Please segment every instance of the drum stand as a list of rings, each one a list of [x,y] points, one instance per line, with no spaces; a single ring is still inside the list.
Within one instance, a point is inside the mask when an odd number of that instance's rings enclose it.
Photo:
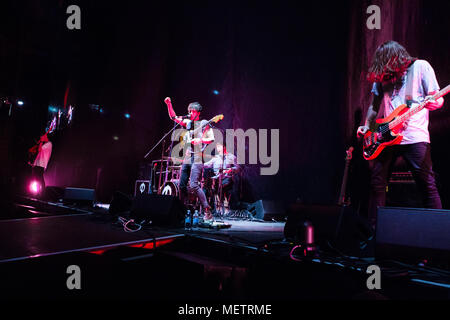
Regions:
[[[164,135],[152,148],[148,151],[144,157],[144,159],[148,159],[146,158],[152,153],[155,148],[161,144],[161,142],[165,141],[166,137],[170,134],[180,125],[179,123],[175,123],[173,128]],[[163,186],[166,184],[168,168],[169,164],[167,161],[166,173],[165,176],[165,180]],[[169,154],[171,154],[172,149],[173,145],[173,141],[171,138],[171,143],[169,149],[170,149]],[[161,192],[161,183],[159,183],[158,186],[157,190],[158,194]],[[164,149],[164,143],[163,146],[162,154],[164,154],[165,150]],[[161,167],[163,164],[163,162],[161,162]],[[160,174],[160,179],[161,177],[161,172]],[[152,186],[149,187],[152,188]]]
[[[229,209],[229,199],[226,199],[223,189],[223,178],[224,174],[223,173],[223,169],[220,169],[219,173],[218,182],[218,195],[213,196],[216,203],[216,212],[217,210],[220,214],[220,218],[224,218],[227,213],[228,213]],[[226,206],[225,204],[225,200],[227,200]],[[220,209],[218,211],[217,208],[218,208]]]
[[[179,126],[179,123],[175,123],[174,127],[168,132],[153,146],[151,150],[147,152],[147,153],[144,157],[145,160],[155,148],[170,134]],[[171,138],[171,141],[170,150],[172,150],[173,142]],[[164,153],[164,150],[163,151]]]

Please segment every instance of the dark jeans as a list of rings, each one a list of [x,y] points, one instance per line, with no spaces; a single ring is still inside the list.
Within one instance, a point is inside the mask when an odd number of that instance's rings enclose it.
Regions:
[[[203,170],[203,163],[192,163],[194,164],[187,163],[183,163],[181,171],[180,182],[179,181],[180,194],[183,204],[187,198],[189,191],[195,194],[199,200],[203,208],[208,208],[210,207],[208,203],[204,192],[201,187],[201,182]]]
[[[234,209],[232,210],[238,209],[240,201],[240,179],[239,174],[235,174],[231,177],[228,177],[222,180],[223,191],[226,196],[229,196],[229,205],[230,209]]]
[[[434,172],[433,174],[430,148],[430,144],[423,142],[404,145],[398,145],[385,148],[377,158],[370,162],[371,174],[371,192],[369,200],[369,218],[373,224],[376,220],[377,206],[385,206],[386,196],[386,191],[387,183],[391,173],[392,165],[397,156],[402,156],[407,164],[413,176],[419,191],[422,197],[424,206],[427,208],[442,209],[441,200],[436,186]]]
[[[222,187],[223,195],[228,198],[229,196],[229,208],[233,210],[238,209],[239,205],[240,197],[240,178],[238,174],[235,174],[231,177],[225,177],[222,181]],[[208,168],[204,170],[204,176],[208,184],[204,184],[204,191],[208,196],[211,200],[210,205],[215,210],[215,200],[212,194],[208,194],[211,188],[211,182],[208,178],[215,176],[214,170],[212,168]]]

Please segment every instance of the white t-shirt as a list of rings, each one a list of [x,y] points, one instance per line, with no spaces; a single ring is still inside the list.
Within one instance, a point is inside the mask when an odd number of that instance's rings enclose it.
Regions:
[[[237,160],[236,156],[228,152],[225,156],[221,155],[216,155],[210,160],[204,164],[205,169],[206,168],[213,168],[215,174],[218,174],[220,169],[236,168],[238,167]]]
[[[35,160],[33,165],[36,166],[42,167],[45,169],[46,169],[51,155],[52,149],[52,144],[50,141],[43,144],[41,150],[38,154]]]
[[[416,60],[408,69],[406,73],[402,78],[398,85],[387,83],[374,83],[372,89],[372,93],[376,95],[383,95],[384,106],[383,113],[383,117],[387,117],[399,106],[403,104],[407,104],[407,95],[411,95],[410,100],[412,106],[419,104],[424,100],[424,98],[432,92],[439,91],[439,86],[433,69],[427,61],[423,60]],[[407,123],[406,129],[401,132],[403,139],[400,144],[409,144],[421,142],[430,142],[430,138],[428,129],[429,121],[429,110],[425,108],[412,116]],[[409,80],[412,76],[412,82],[409,83]]]
[[[187,121],[187,130],[197,130],[191,139],[197,138],[201,139],[205,137],[212,138],[214,141],[214,134],[211,128],[206,129],[207,120],[203,120],[199,121]],[[193,160],[198,163],[203,163],[202,156],[202,152],[205,146],[203,145],[198,145],[194,146],[190,144],[185,146],[185,155],[184,162],[189,163],[192,161],[191,157],[193,153],[197,157]]]

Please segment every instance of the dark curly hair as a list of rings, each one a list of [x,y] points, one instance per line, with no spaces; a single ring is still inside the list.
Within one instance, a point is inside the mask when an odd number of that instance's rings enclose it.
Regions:
[[[199,112],[201,112],[203,108],[201,104],[197,102],[193,102],[188,105],[188,110],[192,110],[191,109],[195,110]]]
[[[413,62],[417,59],[410,56],[410,55],[402,45],[394,41],[387,41],[379,46],[374,54],[367,78],[371,82],[379,82],[386,81],[395,82],[399,80],[410,65]]]

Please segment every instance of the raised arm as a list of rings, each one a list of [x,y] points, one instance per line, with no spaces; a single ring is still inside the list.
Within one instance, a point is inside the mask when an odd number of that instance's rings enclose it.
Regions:
[[[168,110],[169,117],[174,121],[184,127],[186,127],[186,123],[187,122],[183,121],[182,117],[178,117],[175,112],[172,105],[170,97],[166,97],[164,101],[166,103]]]

